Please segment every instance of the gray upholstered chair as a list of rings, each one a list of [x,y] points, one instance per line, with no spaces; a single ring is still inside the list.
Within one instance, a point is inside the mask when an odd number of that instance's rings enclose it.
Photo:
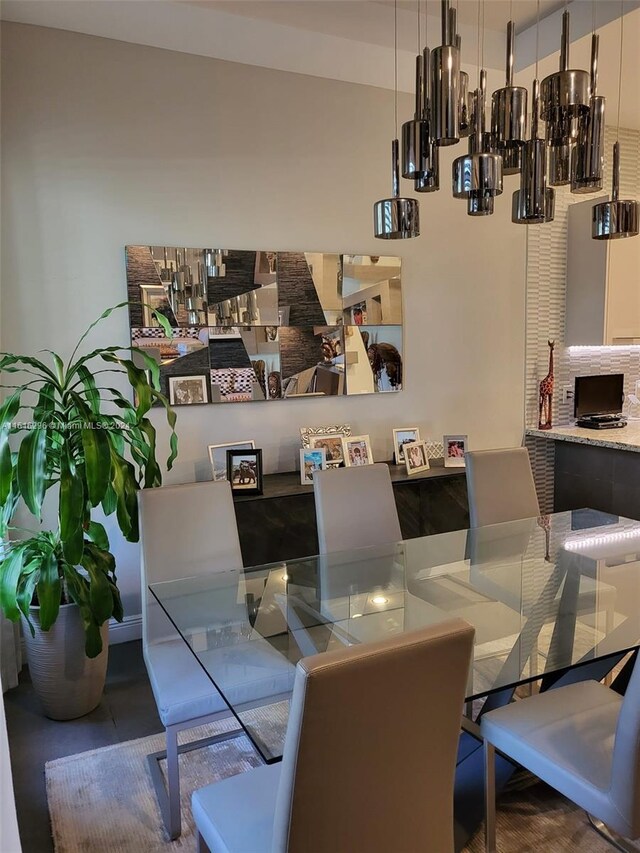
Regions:
[[[331,468],[314,474],[314,493],[320,553],[324,554],[363,547],[380,545],[400,541],[402,537],[388,465],[380,463],[359,467]]]
[[[625,845],[624,839],[614,838],[609,829],[629,839],[640,835],[640,667],[636,663],[624,698],[605,685],[592,681],[580,682],[541,693],[487,713],[482,718],[481,731],[485,741],[487,808],[486,833],[486,849],[492,853],[496,850],[495,827],[495,748],[524,767],[588,812],[593,826],[620,850],[638,850]]]
[[[539,505],[527,448],[517,448],[481,451],[470,451],[465,454],[470,520],[471,528],[536,517],[540,514]]]
[[[358,645],[305,658],[297,666],[282,762],[230,777],[193,793],[192,804],[201,853],[335,853],[340,850],[379,853],[420,849],[454,853],[453,790],[462,705],[475,630],[457,617],[426,629],[393,636],[382,642]]]
[[[166,731],[167,792],[157,763],[166,753],[157,753],[149,756],[150,769],[166,829],[171,839],[177,838],[181,829],[177,732],[230,716],[228,707],[188,647],[148,589],[148,583],[175,580],[243,567],[231,491],[228,481],[199,483],[142,490],[138,493],[141,536],[141,582],[143,625],[143,654],[159,714]],[[259,700],[287,689],[293,677],[281,663],[281,657],[275,650],[272,656],[265,654],[260,662],[264,677],[259,685],[251,685],[252,693],[246,695],[247,700]],[[237,729],[206,740],[206,743],[239,735],[241,730]],[[238,619],[246,618],[246,607],[240,605]],[[225,649],[211,651],[220,656],[223,666]],[[230,585],[234,600],[237,594],[236,585]]]
[[[180,796],[177,732],[229,716],[228,707],[148,589],[148,584],[198,575],[213,571],[242,568],[242,561],[231,491],[228,481],[199,483],[142,490],[138,493],[141,537],[141,585],[143,625],[143,653],[159,715],[166,730],[167,788],[166,795],[157,763],[162,754],[149,755],[150,767],[166,829],[171,839],[179,837],[181,829]]]

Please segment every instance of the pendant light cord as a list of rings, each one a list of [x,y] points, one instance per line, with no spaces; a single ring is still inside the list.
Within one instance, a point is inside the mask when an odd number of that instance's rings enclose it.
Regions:
[[[397,33],[397,0],[394,0],[394,126],[395,130],[394,139],[398,139],[398,56]]]
[[[539,36],[540,14],[540,0],[537,0],[536,17],[536,44],[535,77],[536,81],[538,78],[539,49]]]
[[[420,0],[416,0],[417,20],[417,53],[420,54],[421,50],[421,33],[420,10]]]
[[[620,45],[619,68],[618,93],[617,118],[616,140],[619,142],[620,123],[621,97],[622,78],[623,60],[623,42],[624,20],[624,15],[623,0],[620,0]]]
[[[481,4],[481,0],[478,0],[477,11],[477,88],[481,87],[480,86],[480,40]]]
[[[481,56],[481,60],[482,68],[484,68],[484,52],[485,30],[485,0],[481,0],[482,16],[482,39],[481,43],[482,45]]]

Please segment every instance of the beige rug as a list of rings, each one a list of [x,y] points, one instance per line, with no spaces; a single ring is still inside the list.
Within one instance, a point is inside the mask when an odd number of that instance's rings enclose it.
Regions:
[[[247,738],[241,737],[180,756],[183,817],[183,835],[172,844],[166,841],[145,758],[147,754],[161,750],[164,745],[163,735],[157,735],[63,758],[47,763],[45,772],[52,831],[56,853],[150,853],[195,850],[190,804],[191,791],[219,779],[249,770],[261,763]],[[611,853],[612,848],[590,829],[585,815],[546,786],[521,774],[500,799],[498,831],[500,853],[559,853],[579,850],[583,853]],[[264,736],[280,736],[286,721],[285,708],[272,716]],[[234,727],[230,722],[189,732],[190,739]],[[467,853],[484,853],[483,838],[478,834],[467,849]],[[391,853],[425,853],[418,840],[415,851],[387,851]]]

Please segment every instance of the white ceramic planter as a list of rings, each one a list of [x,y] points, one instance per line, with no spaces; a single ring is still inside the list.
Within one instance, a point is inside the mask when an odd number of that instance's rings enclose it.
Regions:
[[[23,618],[23,630],[30,676],[36,692],[42,702],[45,715],[56,720],[69,720],[85,715],[94,709],[100,702],[104,687],[108,657],[108,620],[100,629],[104,648],[98,657],[90,660],[85,654],[85,636],[79,609],[75,604],[61,605],[56,623],[46,632],[41,630],[39,620],[39,607],[30,607],[30,616],[36,632],[33,638],[28,625]]]

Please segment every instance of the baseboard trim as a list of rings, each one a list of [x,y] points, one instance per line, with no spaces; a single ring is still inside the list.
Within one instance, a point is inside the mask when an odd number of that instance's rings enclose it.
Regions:
[[[123,622],[120,623],[111,618],[109,625],[109,644],[112,645],[141,639],[142,635],[142,613],[123,617]]]

